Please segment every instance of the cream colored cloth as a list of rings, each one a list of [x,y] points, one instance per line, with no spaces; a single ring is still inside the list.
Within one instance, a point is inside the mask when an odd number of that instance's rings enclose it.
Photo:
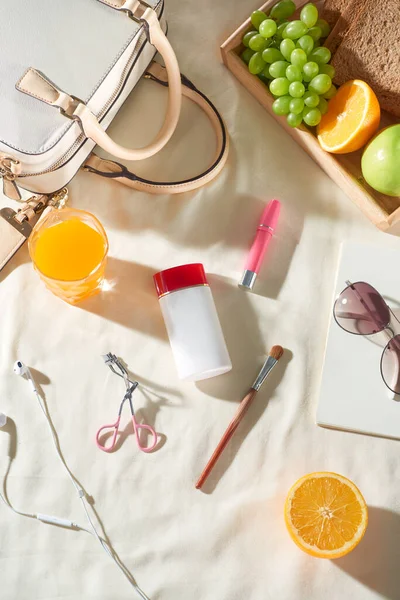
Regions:
[[[342,193],[221,64],[218,46],[256,6],[249,0],[189,2],[167,0],[169,32],[183,71],[213,100],[225,118],[233,141],[229,163],[217,181],[197,192],[175,197],[145,195],[81,172],[70,185],[72,205],[94,212],[106,228],[110,239],[109,290],[75,308],[51,296],[30,266],[26,245],[0,275],[0,410],[10,416],[8,427],[0,432],[0,469],[6,475],[12,455],[7,482],[8,498],[18,510],[59,515],[86,525],[77,495],[56,457],[43,416],[26,382],[12,374],[13,363],[18,357],[28,364],[45,394],[68,465],[91,497],[114,547],[151,600],[367,600],[400,598],[399,557],[399,446],[397,442],[318,428],[314,422],[340,241],[348,238],[399,247],[397,238],[378,232]],[[0,504],[0,600],[109,600],[139,598],[93,537],[19,517]],[[199,384],[181,383],[177,378],[151,276],[156,270],[193,261],[205,263],[233,363],[232,373]],[[315,470],[336,471],[351,478],[360,487],[370,507],[370,527],[363,542],[351,556],[334,562],[309,558],[294,545],[286,532],[282,512],[286,493],[296,478]],[[96,449],[95,431],[115,417],[124,386],[104,365],[100,355],[109,350],[123,357],[143,387],[133,395],[138,414],[162,433],[162,447],[150,456],[140,453],[131,434],[113,455]],[[136,167],[139,173],[161,178],[191,175],[207,163],[213,148],[212,133],[200,111],[185,102],[181,122],[173,139],[160,156]],[[202,492],[194,490],[195,481],[273,343],[284,345],[285,353]],[[161,123],[166,93],[150,82],[142,82],[111,128],[117,138],[138,145],[149,140],[159,123],[150,122],[156,109]],[[236,285],[263,206],[273,196],[282,199],[281,219],[254,294],[245,294]],[[129,424],[129,410],[123,412],[122,423]]]

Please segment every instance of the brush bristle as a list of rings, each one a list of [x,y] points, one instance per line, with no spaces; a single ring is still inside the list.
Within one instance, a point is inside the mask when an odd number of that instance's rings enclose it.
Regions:
[[[275,359],[275,360],[279,360],[283,354],[283,349],[281,346],[277,345],[271,348],[269,355]]]

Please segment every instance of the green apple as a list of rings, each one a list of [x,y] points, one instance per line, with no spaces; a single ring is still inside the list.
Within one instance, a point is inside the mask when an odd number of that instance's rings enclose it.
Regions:
[[[391,196],[400,196],[400,124],[395,124],[384,129],[375,136],[367,146],[363,154],[361,162],[362,173],[365,180],[371,187],[378,191]]]

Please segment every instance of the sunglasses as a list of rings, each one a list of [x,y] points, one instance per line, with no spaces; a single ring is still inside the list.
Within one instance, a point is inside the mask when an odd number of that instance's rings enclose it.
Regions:
[[[369,284],[364,282],[353,283],[346,281],[347,286],[336,299],[333,312],[336,323],[344,330],[352,334],[370,336],[384,331],[388,336],[389,340],[382,353],[380,364],[381,376],[386,386],[395,394],[400,394],[400,335],[395,333],[395,328],[399,329],[400,323],[383,298],[375,288]]]

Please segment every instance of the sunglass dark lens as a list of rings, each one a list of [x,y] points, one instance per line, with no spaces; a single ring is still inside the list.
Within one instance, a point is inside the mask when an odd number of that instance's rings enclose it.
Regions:
[[[400,337],[398,334],[389,342],[383,352],[381,360],[381,370],[382,376],[387,386],[396,394],[400,394]]]
[[[380,294],[369,284],[361,282],[350,285],[343,291],[335,302],[334,311],[335,318],[339,325],[345,330],[351,333],[362,335],[368,335],[382,331],[389,324],[390,318],[389,308]]]

